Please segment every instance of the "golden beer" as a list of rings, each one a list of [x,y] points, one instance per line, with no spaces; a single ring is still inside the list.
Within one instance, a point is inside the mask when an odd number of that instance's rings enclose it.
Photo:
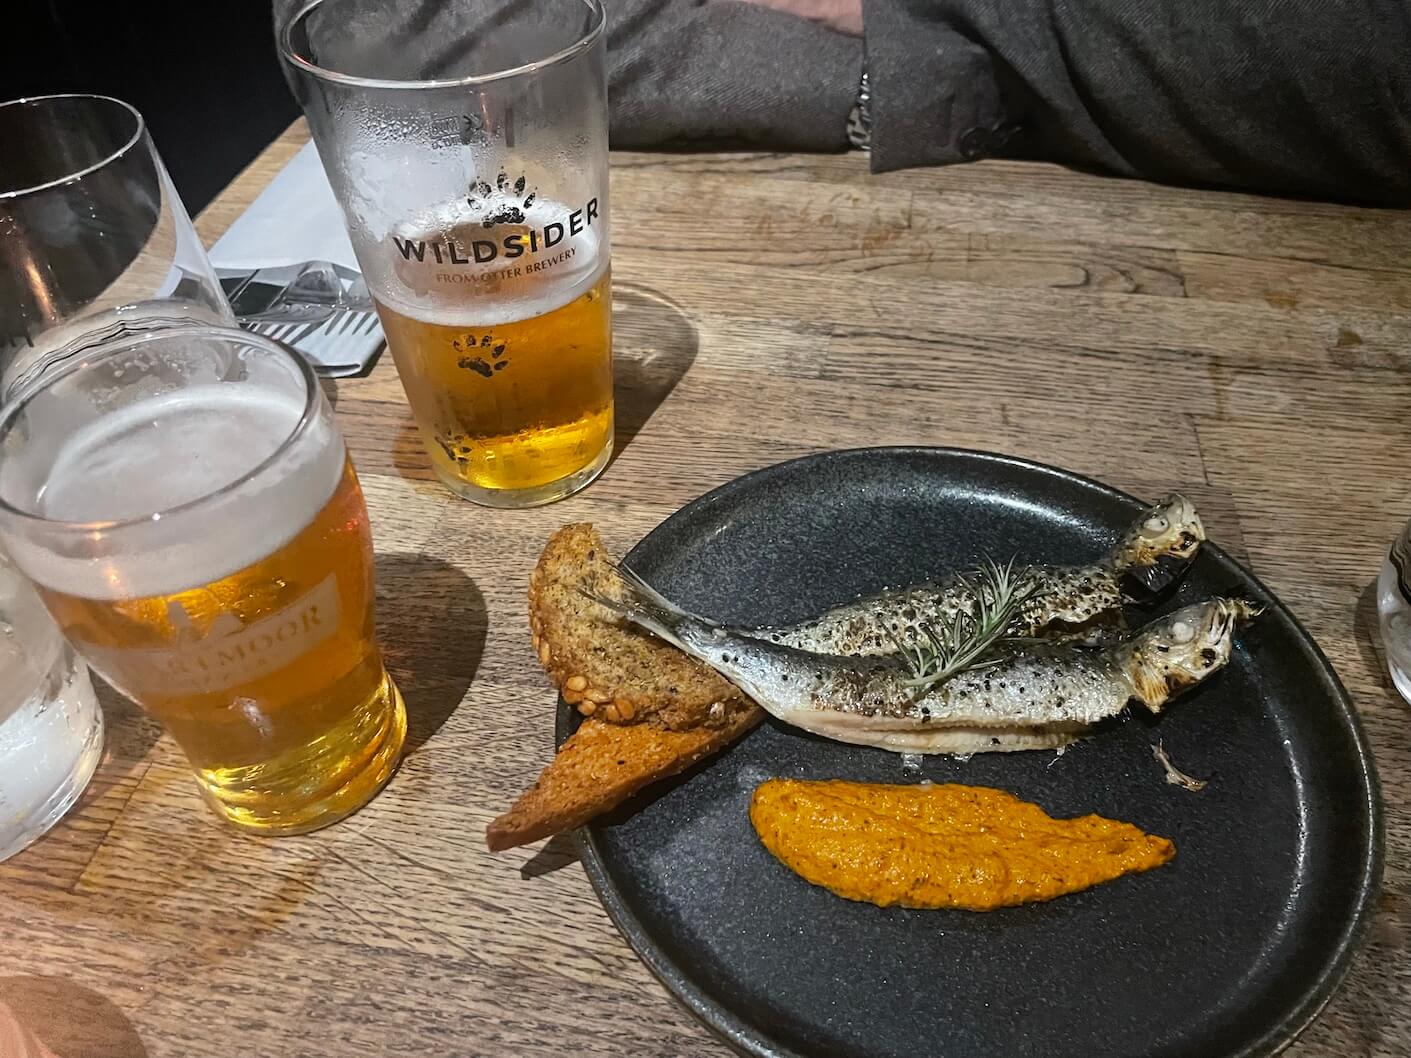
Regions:
[[[220,327],[171,327],[118,338],[46,373],[0,411],[0,539],[16,566],[33,580],[50,612],[92,668],[162,722],[185,752],[207,801],[226,821],[267,834],[303,832],[334,822],[368,801],[393,773],[405,739],[406,713],[374,639],[374,562],[366,505],[337,424],[307,361],[268,339]]]
[[[426,261],[411,259],[401,279],[420,293],[415,306],[395,305],[376,297],[379,315],[414,417],[438,476],[458,495],[495,505],[499,493],[516,506],[538,489],[529,502],[542,502],[571,492],[605,465],[613,438],[613,400],[610,272],[604,263],[594,276],[564,259],[557,269],[519,258],[469,278],[449,267],[429,267],[429,250]],[[443,241],[417,240],[414,245],[447,255],[462,246],[518,247],[515,239],[529,240],[532,228],[505,224],[494,229],[495,242],[456,230]],[[547,260],[580,256],[571,248]],[[566,482],[562,493],[552,490],[555,482]]]
[[[364,803],[386,782],[397,762],[405,734],[405,716],[400,695],[385,670],[373,631],[373,553],[364,500],[353,467],[345,460],[336,488],[309,522],[267,556],[208,582],[130,598],[86,598],[39,586],[48,606],[74,644],[120,689],[161,720],[185,752],[210,803],[228,820],[251,829],[295,833],[333,822]]]

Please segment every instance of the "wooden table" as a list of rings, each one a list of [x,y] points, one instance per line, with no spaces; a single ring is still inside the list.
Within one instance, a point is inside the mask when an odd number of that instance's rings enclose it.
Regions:
[[[1391,691],[1376,630],[1372,582],[1395,530],[1411,513],[1411,214],[1120,182],[1037,164],[992,162],[871,177],[861,156],[618,154],[613,172],[620,445],[616,461],[587,492],[548,509],[502,513],[454,501],[433,481],[388,357],[369,378],[336,384],[337,411],[365,483],[377,541],[381,633],[412,713],[409,755],[393,783],[371,806],[343,824],[307,837],[264,842],[223,829],[203,807],[175,745],[132,707],[109,697],[106,758],[83,804],[48,839],[0,867],[0,993],[62,1058],[438,1056],[720,1056],[726,1049],[667,995],[621,940],[592,894],[567,840],[493,857],[483,849],[483,828],[551,755],[554,696],[531,658],[524,600],[527,574],[547,533],[565,521],[591,519],[624,548],[692,497],[749,470],[823,448],[892,444],[968,445],[1054,462],[1149,498],[1176,486],[1196,498],[1215,535],[1280,593],[1329,653],[1362,712],[1379,762],[1387,808],[1387,873],[1375,920],[1346,986],[1291,1053],[1301,1058],[1408,1055],[1411,1036],[1411,709]],[[201,235],[213,242],[307,137],[299,124],[266,151],[200,218]]]

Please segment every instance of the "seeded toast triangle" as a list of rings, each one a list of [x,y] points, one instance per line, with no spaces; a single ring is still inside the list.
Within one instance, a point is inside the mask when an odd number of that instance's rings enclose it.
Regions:
[[[501,851],[581,826],[652,783],[678,773],[725,747],[757,724],[763,712],[753,705],[735,710],[723,725],[679,731],[666,730],[649,724],[615,724],[585,718],[578,731],[567,740],[530,789],[487,827],[486,838],[490,851]]]
[[[533,644],[542,665],[567,702],[584,714],[615,723],[647,722],[675,730],[722,724],[727,714],[747,699],[739,689],[709,667],[656,638],[621,622],[614,613],[583,595],[583,591],[616,598],[618,580],[601,537],[590,523],[565,525],[551,536],[529,581],[529,615]]]
[[[620,804],[643,787],[677,773],[715,753],[758,724],[764,713],[739,690],[712,670],[665,643],[619,622],[615,615],[582,593],[612,593],[618,584],[601,537],[591,525],[583,523],[563,527],[550,538],[530,579],[529,608],[533,644],[539,660],[566,701],[576,706],[586,718],[541,773],[536,783],[486,829],[490,851],[501,851],[574,828]]]

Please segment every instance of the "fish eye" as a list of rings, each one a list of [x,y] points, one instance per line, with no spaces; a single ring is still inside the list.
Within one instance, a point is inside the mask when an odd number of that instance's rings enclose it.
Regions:
[[[1171,640],[1177,644],[1188,644],[1195,638],[1195,628],[1191,623],[1185,620],[1180,620],[1173,623],[1171,627]]]
[[[1155,533],[1159,533],[1164,532],[1170,528],[1170,522],[1165,516],[1159,515],[1154,515],[1146,520],[1143,524],[1143,528],[1148,531]]]

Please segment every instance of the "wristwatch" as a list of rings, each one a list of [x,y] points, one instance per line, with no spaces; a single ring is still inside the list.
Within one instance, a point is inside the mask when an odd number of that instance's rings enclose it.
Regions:
[[[848,115],[846,131],[848,140],[853,148],[866,151],[870,150],[871,123],[870,102],[870,83],[864,59],[864,67],[861,74],[856,101]]]

